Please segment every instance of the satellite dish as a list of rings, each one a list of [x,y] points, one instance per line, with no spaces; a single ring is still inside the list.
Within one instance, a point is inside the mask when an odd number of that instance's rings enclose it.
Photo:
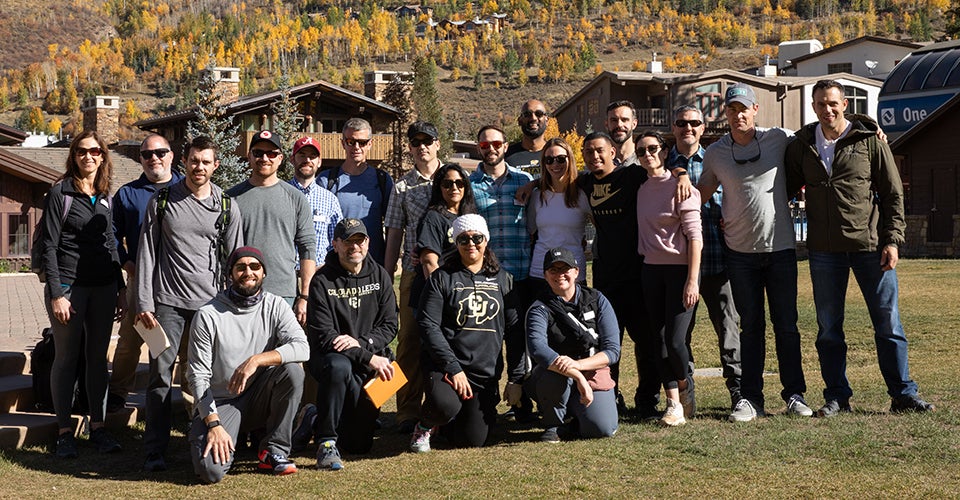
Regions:
[[[866,67],[867,67],[870,74],[871,75],[873,75],[873,71],[878,65],[878,61],[870,60],[865,60],[864,63]]]

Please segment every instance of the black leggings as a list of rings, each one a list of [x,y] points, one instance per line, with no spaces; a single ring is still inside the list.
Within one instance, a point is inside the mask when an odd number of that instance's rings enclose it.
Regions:
[[[480,447],[485,445],[490,430],[496,421],[496,406],[499,399],[497,380],[489,380],[483,389],[472,383],[473,399],[462,400],[450,384],[444,381],[444,373],[435,371],[427,372],[425,392],[426,399],[422,409],[422,417],[421,424],[426,427],[444,426],[444,433],[455,447]]]
[[[641,279],[644,299],[654,339],[657,344],[655,354],[658,372],[665,388],[678,388],[678,381],[686,379],[688,374],[689,352],[686,346],[686,334],[694,313],[695,309],[685,309],[683,305],[683,290],[686,282],[688,266],[682,265],[658,265],[644,264]]]

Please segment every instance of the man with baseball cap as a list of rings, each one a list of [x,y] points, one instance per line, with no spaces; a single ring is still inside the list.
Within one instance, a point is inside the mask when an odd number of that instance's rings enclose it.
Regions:
[[[325,265],[316,273],[310,285],[307,330],[311,353],[308,368],[318,382],[317,407],[319,412],[313,424],[314,435],[318,444],[317,465],[318,469],[339,470],[343,467],[339,449],[352,453],[367,453],[372,446],[379,410],[364,393],[363,385],[375,376],[388,381],[394,376],[389,345],[397,333],[397,308],[392,277],[368,254],[370,242],[369,233],[363,222],[357,219],[349,218],[340,221],[334,230],[333,252],[327,254]]]
[[[304,373],[300,363],[309,359],[309,346],[303,330],[289,306],[282,298],[262,289],[269,264],[259,249],[247,246],[236,249],[229,258],[230,285],[197,311],[191,328],[188,358],[187,381],[197,399],[196,412],[189,431],[190,452],[195,472],[203,483],[219,483],[232,466],[239,430],[265,429],[259,445],[259,469],[279,476],[297,472],[296,465],[288,459],[293,421],[301,398]]]
[[[332,193],[315,182],[317,173],[322,161],[320,154],[320,144],[310,136],[303,136],[294,143],[293,152],[294,177],[289,180],[290,185],[296,188],[306,196],[311,209],[313,225],[316,236],[316,247],[317,251],[315,260],[318,267],[322,265],[324,259],[331,246],[334,228],[343,217],[339,201]]]
[[[316,267],[316,235],[312,226],[310,205],[302,193],[288,183],[280,181],[277,172],[284,159],[281,142],[277,135],[267,130],[262,130],[252,138],[248,156],[251,172],[249,178],[228,190],[227,194],[236,200],[242,214],[244,239],[246,243],[262,249],[271,269],[271,274],[264,279],[264,288],[272,293],[282,297],[292,306],[299,322],[305,325],[307,292]],[[299,281],[298,285],[297,264],[299,257]]]

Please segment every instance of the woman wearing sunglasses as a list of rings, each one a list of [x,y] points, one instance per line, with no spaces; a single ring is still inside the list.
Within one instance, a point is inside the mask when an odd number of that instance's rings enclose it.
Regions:
[[[644,257],[641,281],[644,300],[649,318],[654,353],[660,353],[656,358],[657,368],[667,395],[667,409],[659,423],[668,426],[677,426],[685,423],[685,410],[680,396],[693,381],[687,378],[689,357],[685,341],[687,332],[699,295],[699,276],[702,245],[702,233],[699,192],[694,191],[691,197],[678,203],[675,197],[678,179],[663,167],[667,152],[662,135],[656,132],[644,132],[637,141],[637,153],[641,166],[647,171],[648,179],[637,192],[638,240],[638,253]],[[688,404],[687,411],[692,410],[692,405]]]
[[[422,362],[425,375],[425,403],[411,440],[411,452],[425,452],[430,450],[430,439],[440,425],[451,443],[458,447],[482,447],[496,418],[496,408],[499,398],[499,367],[503,367],[501,356],[506,332],[517,323],[515,306],[505,300],[512,288],[512,278],[501,267],[489,246],[489,231],[483,217],[469,213],[454,220],[452,234],[458,251],[445,256],[443,263],[432,275],[422,295],[418,320],[423,332],[424,354]],[[520,362],[511,363],[508,380],[513,383],[520,383],[523,377],[523,338],[507,341],[507,359]]]
[[[534,244],[529,275],[534,279],[534,293],[548,290],[542,265],[544,256],[549,248],[564,248],[570,251],[580,264],[579,271],[580,281],[586,283],[584,244],[585,227],[590,213],[590,206],[585,192],[576,186],[577,168],[572,149],[562,138],[554,138],[547,141],[542,151],[541,164],[541,177],[528,202],[527,209],[527,226]]]
[[[119,451],[121,446],[104,427],[106,394],[109,377],[106,358],[111,334],[111,321],[121,318],[126,307],[126,297],[112,224],[111,204],[109,195],[112,164],[105,142],[93,131],[84,131],[75,138],[70,146],[64,174],[47,195],[42,224],[43,266],[46,277],[44,296],[56,347],[56,353],[51,372],[51,390],[59,431],[56,448],[57,457],[76,458],[78,453],[71,416],[78,363],[82,355],[86,368],[84,381],[90,408],[90,440],[102,454]]]

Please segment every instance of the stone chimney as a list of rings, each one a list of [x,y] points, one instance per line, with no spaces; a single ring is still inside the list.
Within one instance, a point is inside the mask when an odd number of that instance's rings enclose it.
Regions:
[[[211,69],[215,83],[215,88],[217,92],[221,94],[221,102],[225,104],[235,101],[240,97],[240,68],[232,67],[215,67]]]
[[[118,96],[110,96],[98,95],[84,100],[81,110],[83,115],[83,129],[96,131],[107,144],[116,144],[119,140],[119,118],[120,112]]]
[[[657,61],[657,52],[653,52],[653,59],[648,63],[647,68],[647,72],[652,73],[663,73],[663,65],[662,61]]]
[[[413,72],[408,72],[373,70],[365,71],[364,78],[364,95],[378,101],[382,101],[384,97],[384,92],[390,83],[396,78],[400,78],[401,82],[405,85],[405,90],[408,97],[413,85]]]

